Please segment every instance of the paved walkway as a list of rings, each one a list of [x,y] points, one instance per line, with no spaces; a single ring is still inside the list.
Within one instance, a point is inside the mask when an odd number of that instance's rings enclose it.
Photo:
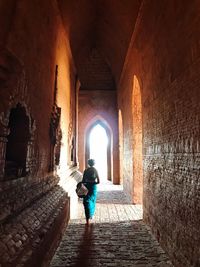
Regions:
[[[94,224],[90,225],[89,227],[85,226],[84,210],[83,209],[82,203],[79,203],[79,212],[78,219],[70,221],[69,225],[57,250],[50,265],[52,267],[110,267],[169,267],[173,266],[166,255],[160,247],[156,240],[152,236],[149,229],[142,221],[142,209],[141,205],[130,205],[127,201],[121,186],[107,184],[105,185],[99,185],[99,190]]]

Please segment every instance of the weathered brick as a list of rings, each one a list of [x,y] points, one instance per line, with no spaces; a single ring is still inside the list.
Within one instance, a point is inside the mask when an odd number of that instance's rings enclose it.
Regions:
[[[79,214],[77,219],[71,220],[69,225],[64,235],[50,266],[54,267],[59,266],[123,266],[137,267],[140,266],[166,266],[173,266],[167,256],[159,246],[157,241],[152,236],[148,227],[141,221],[142,215],[142,209],[141,205],[130,205],[120,186],[106,185],[100,185],[100,190],[98,194],[96,214],[95,213],[93,224],[88,227],[85,226],[85,218],[83,205],[80,200],[79,207]]]
[[[133,198],[134,186],[134,167],[133,134],[134,130],[133,119],[133,79],[135,74],[138,78],[140,86],[142,103],[143,149],[144,209],[144,221],[150,225],[155,235],[177,266],[198,266],[200,257],[198,248],[200,241],[200,235],[198,223],[200,217],[199,202],[199,143],[200,107],[199,103],[200,95],[199,86],[200,82],[199,75],[200,71],[199,54],[199,49],[195,50],[195,57],[191,52],[199,38],[199,28],[200,22],[198,14],[197,1],[190,4],[186,0],[184,3],[164,1],[160,2],[156,1],[147,2],[141,7],[141,11],[126,60],[126,64],[119,88],[118,99],[123,118],[124,144],[123,160],[124,180],[124,189],[131,199]],[[194,242],[194,236],[199,237]],[[177,26],[176,20],[180,20]]]

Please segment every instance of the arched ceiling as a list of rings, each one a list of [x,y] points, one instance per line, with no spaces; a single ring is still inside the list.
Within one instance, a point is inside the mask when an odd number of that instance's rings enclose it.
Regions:
[[[84,79],[85,75],[90,75],[89,70],[87,73],[85,63],[88,64],[88,62],[95,50],[101,57],[101,61],[104,61],[107,66],[110,70],[110,80],[114,80],[115,84],[119,81],[124,62],[135,24],[141,2],[141,0],[74,0],[76,1],[68,0],[58,0],[58,2],[64,25],[69,37],[73,56],[77,71],[81,84],[84,84],[84,88],[91,87]],[[99,70],[100,66],[95,68],[97,72]],[[103,88],[103,83],[98,87]],[[110,87],[104,89],[114,89]]]

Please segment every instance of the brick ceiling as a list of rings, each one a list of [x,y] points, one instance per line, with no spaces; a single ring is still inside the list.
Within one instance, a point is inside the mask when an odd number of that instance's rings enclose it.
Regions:
[[[65,28],[69,36],[71,48],[77,71],[81,84],[84,89],[114,89],[116,83],[119,81],[129,43],[133,32],[141,0],[78,0],[74,1],[70,0],[58,0]],[[89,63],[93,57],[93,61],[92,63],[95,68],[90,67]],[[93,88],[95,85],[95,79],[96,81],[97,88]],[[103,77],[103,72],[105,75],[105,80]]]

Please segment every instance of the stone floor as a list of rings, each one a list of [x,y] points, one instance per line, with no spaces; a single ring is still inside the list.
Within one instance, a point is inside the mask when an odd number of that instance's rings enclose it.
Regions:
[[[142,209],[141,205],[130,205],[126,199],[121,186],[106,184],[104,185],[99,185],[99,190],[96,210],[96,214],[94,219],[94,223],[88,227],[85,223],[83,208],[81,201],[79,204],[79,214],[77,219],[71,220],[67,229],[50,265],[52,267],[65,267],[69,266],[74,267],[97,267],[101,266],[108,267],[145,267],[143,266],[152,267],[168,267],[173,266],[170,262],[167,256],[163,251],[155,239],[151,234],[149,229],[142,221]]]

